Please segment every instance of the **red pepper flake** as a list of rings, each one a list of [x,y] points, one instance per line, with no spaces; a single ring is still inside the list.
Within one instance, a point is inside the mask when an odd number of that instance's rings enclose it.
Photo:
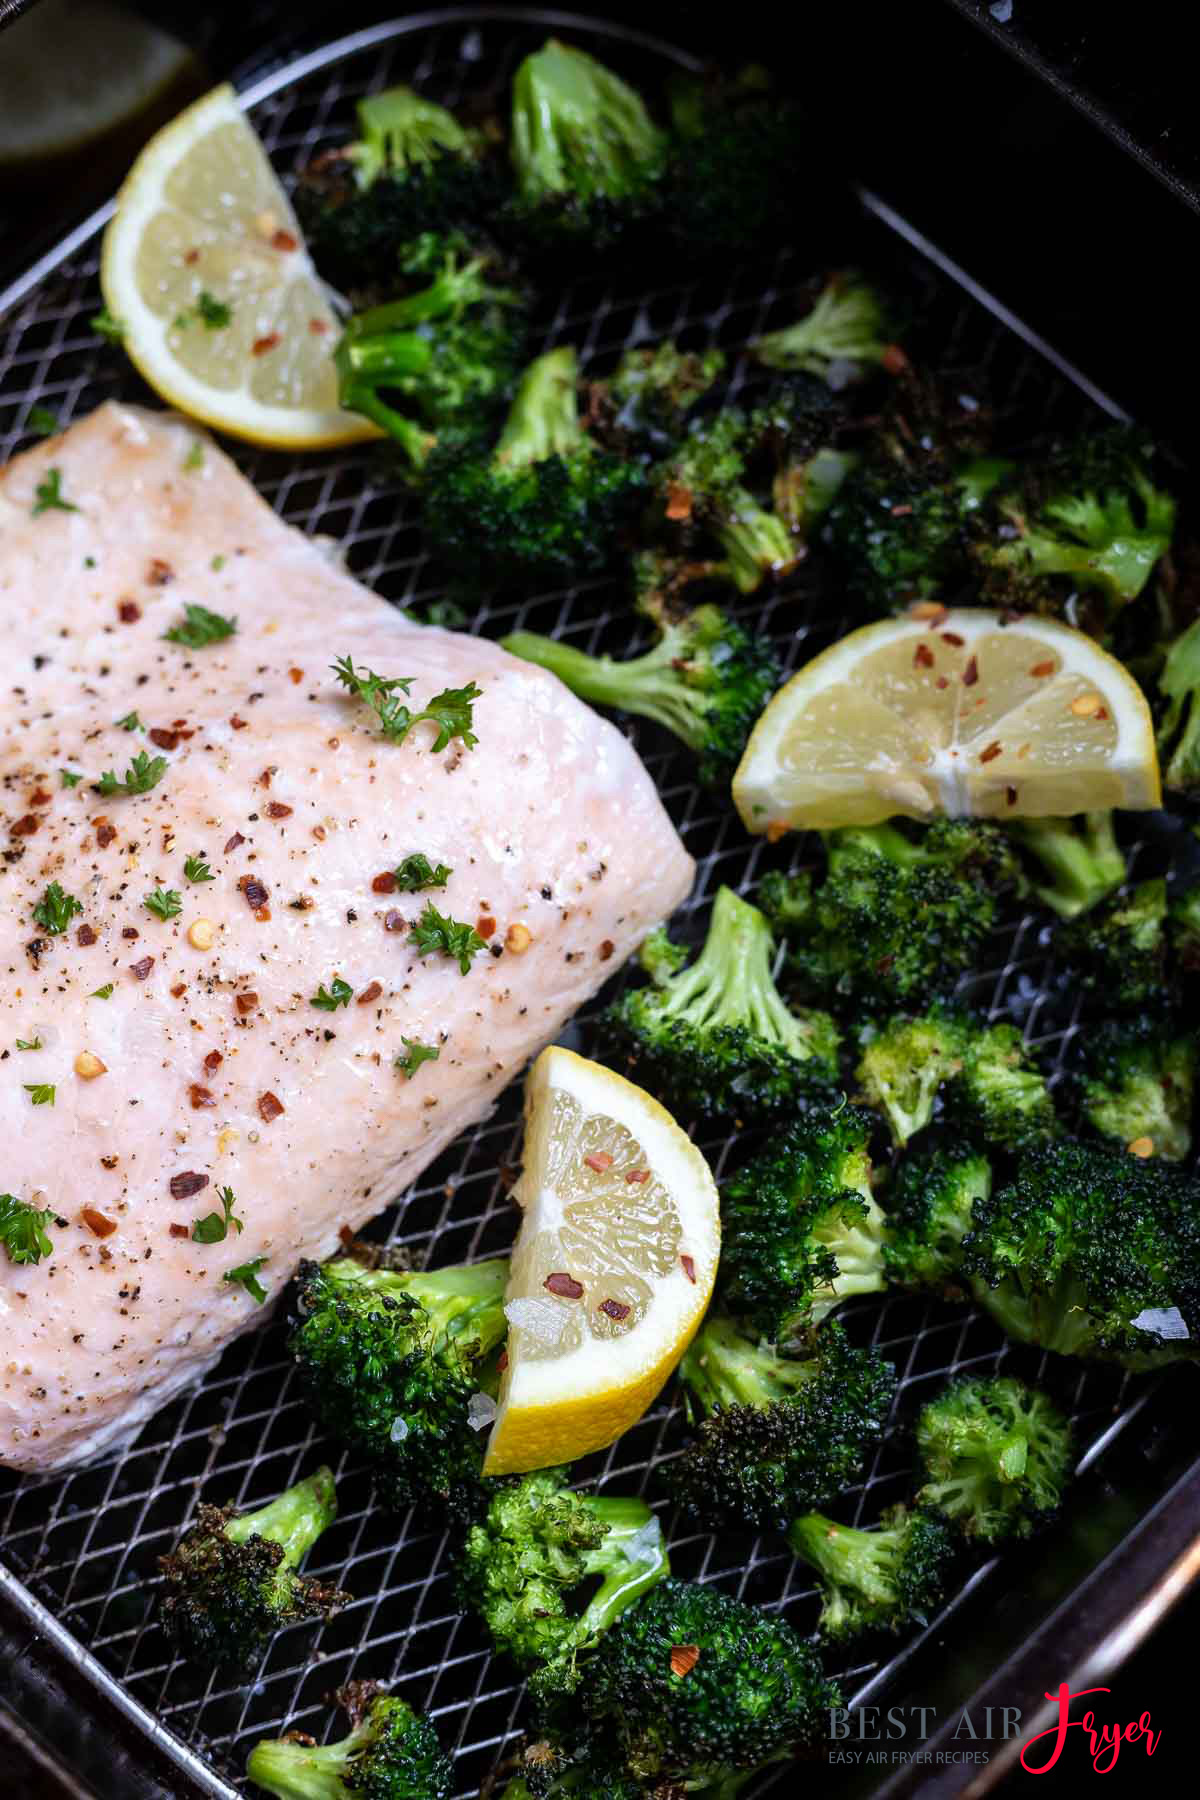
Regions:
[[[912,505],[907,503],[901,503],[893,506],[890,510],[890,516],[898,518],[913,514],[914,509]]]
[[[600,1305],[599,1310],[615,1322],[622,1322],[630,1314],[631,1306],[617,1301],[611,1298],[606,1298]]]
[[[318,336],[325,335],[329,329],[328,324],[325,320],[315,318],[310,318],[308,327],[311,333]]]
[[[367,1005],[379,998],[382,993],[382,985],[377,981],[372,981],[357,997],[356,1004],[361,1005]]]
[[[509,1360],[507,1349],[502,1351],[497,1359],[497,1370],[502,1373],[508,1368]]]
[[[1109,717],[1109,713],[1107,707],[1101,706],[1097,711],[1095,716],[1098,721],[1106,721]]]
[[[949,679],[943,675],[939,675],[934,683],[937,690],[945,690],[949,685]]]
[[[189,1171],[180,1173],[170,1178],[169,1189],[172,1197],[177,1200],[190,1198],[208,1186],[210,1181],[209,1175],[201,1172]]]
[[[235,995],[235,1005],[238,1012],[244,1016],[254,1011],[259,1006],[259,997],[256,991],[249,991]]]
[[[398,932],[406,928],[406,922],[400,911],[392,909],[385,914],[383,922],[384,929],[389,932]]]
[[[293,811],[292,806],[278,801],[273,801],[267,804],[266,810],[269,817],[273,819],[281,819],[292,816]]]
[[[299,246],[299,241],[294,234],[283,228],[275,230],[270,240],[271,246],[278,251],[287,253],[295,251]]]
[[[51,804],[53,796],[50,792],[39,787],[30,796],[30,806],[45,807]]]
[[[193,247],[188,249],[184,255],[184,261],[186,265],[193,266],[199,261],[200,252],[198,248]]]
[[[282,1103],[274,1093],[267,1091],[260,1095],[257,1104],[257,1109],[263,1122],[269,1124],[284,1113],[285,1109]]]
[[[908,609],[908,616],[914,620],[925,623],[932,629],[948,617],[948,610],[943,604],[930,601],[920,601],[912,604]]]
[[[959,634],[949,631],[945,631],[940,634],[944,642],[954,647],[962,647],[965,642],[964,638]]]
[[[898,344],[889,344],[885,348],[880,358],[881,367],[890,375],[895,375],[901,373],[909,367],[909,361],[903,349]]]
[[[235,731],[247,728],[248,722],[235,713],[229,720],[231,726]]]
[[[192,1110],[201,1110],[216,1107],[216,1099],[209,1089],[197,1083],[192,1083],[189,1087],[189,1097]]]
[[[1043,678],[1053,674],[1056,666],[1053,659],[1047,659],[1034,664],[1028,671],[1031,677],[1038,678]]]
[[[83,947],[89,947],[97,941],[97,934],[91,926],[85,923],[78,928],[76,934],[78,944]]]
[[[10,828],[11,836],[16,837],[24,837],[33,836],[38,830],[41,822],[34,814],[27,814],[16,821]]]
[[[288,671],[289,678],[294,685],[298,685],[303,679],[304,671],[298,667],[291,667]]]
[[[251,347],[252,353],[256,357],[268,353],[277,347],[281,340],[280,333],[272,332],[254,340]]]
[[[973,686],[978,682],[979,674],[977,659],[973,654],[966,663],[962,677],[963,686]]]
[[[650,1170],[645,1167],[627,1172],[624,1178],[627,1184],[644,1184],[650,1180]]]
[[[179,999],[187,990],[186,983],[181,982],[173,985],[170,990],[171,996]]]
[[[669,483],[667,491],[666,518],[673,521],[684,521],[691,518],[693,507],[693,498],[691,490],[681,483]]]
[[[692,1284],[696,1284],[696,1279],[694,1259],[690,1255],[685,1253],[680,1255],[680,1263],[687,1278]]]
[[[117,608],[119,621],[125,624],[132,624],[138,622],[142,616],[141,608],[132,598],[127,598],[120,601]]]
[[[204,1061],[204,1069],[211,1074],[223,1063],[223,1053],[213,1050],[206,1054]]]
[[[929,668],[934,667],[934,655],[926,643],[918,643],[915,650],[913,660],[915,666]]]
[[[497,922],[492,916],[482,915],[477,919],[475,928],[478,935],[486,941],[494,935],[497,927]]]
[[[172,1237],[177,1238],[186,1239],[190,1237],[190,1230],[188,1225],[179,1223],[171,1223],[169,1227],[169,1233]]]
[[[611,959],[615,949],[615,945],[612,940],[606,939],[601,942],[598,953],[600,961],[604,962]]]
[[[1016,805],[1018,798],[1018,789],[1014,786],[1010,785],[1005,788],[1006,803],[1011,807]]]
[[[174,579],[174,571],[171,565],[163,559],[155,557],[151,559],[148,565],[145,578],[149,586],[164,586]]]
[[[113,1234],[117,1229],[117,1223],[89,1205],[81,1209],[81,1220],[96,1237],[105,1238]]]
[[[324,842],[326,835],[326,829],[321,825],[317,825],[312,828],[312,835],[316,840]]]
[[[137,928],[129,927],[124,927],[121,933],[122,939],[130,941],[137,940],[140,934]]]
[[[157,747],[165,750],[172,751],[178,747],[179,735],[177,731],[165,728],[152,728],[148,733],[149,740]]]
[[[587,1167],[598,1173],[604,1173],[612,1166],[614,1159],[612,1155],[606,1152],[597,1152],[586,1155],[583,1160]]]
[[[227,841],[224,846],[224,854],[229,855],[238,848],[246,841],[243,835],[239,832],[235,832]]]
[[[1002,753],[1002,745],[998,742],[993,742],[982,751],[979,756],[979,762],[985,764],[993,760]]]
[[[130,966],[130,973],[136,980],[141,981],[145,980],[153,968],[155,960],[153,956],[148,956]]]
[[[673,1646],[670,1653],[670,1666],[672,1674],[681,1679],[687,1676],[696,1665],[700,1656],[700,1649],[696,1644]]]
[[[257,912],[265,906],[269,898],[269,892],[265,885],[255,876],[242,876],[237,885],[248,905]]]
[[[386,894],[394,892],[396,887],[395,875],[389,871],[384,871],[372,879],[371,887],[373,892],[379,894]]]
[[[546,1277],[543,1285],[549,1291],[557,1296],[569,1299],[581,1299],[584,1294],[584,1287],[567,1272],[553,1272]]]

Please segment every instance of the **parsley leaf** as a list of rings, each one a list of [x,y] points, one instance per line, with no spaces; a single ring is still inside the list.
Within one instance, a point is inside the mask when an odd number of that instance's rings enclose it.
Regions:
[[[257,1272],[268,1259],[264,1256],[259,1256],[225,1273],[222,1278],[224,1282],[240,1285],[261,1305],[267,1297],[267,1291],[257,1279]]]
[[[190,855],[185,859],[184,870],[185,877],[189,882],[197,884],[213,881],[215,878],[206,860],[201,855]]]
[[[439,953],[457,961],[463,976],[470,972],[474,956],[487,946],[472,926],[439,913],[429,901],[407,940],[422,958],[431,954]]]
[[[76,787],[83,778],[82,772],[75,772],[62,767],[59,771],[62,789],[70,789]]]
[[[49,935],[59,935],[65,931],[73,917],[82,914],[83,908],[78,899],[65,893],[57,881],[48,884],[42,899],[33,908],[33,918]]]
[[[114,725],[127,731],[144,730],[145,728],[136,711],[132,711],[114,723]]]
[[[198,604],[190,603],[185,605],[183,622],[164,633],[164,640],[192,649],[201,648],[228,638],[236,632],[238,620],[224,617]]]
[[[333,1012],[340,1006],[348,1006],[353,994],[353,988],[339,977],[334,976],[328,992],[323,983],[318,989],[317,994],[309,1000],[312,1006],[328,1012]]]
[[[193,472],[203,467],[204,463],[204,446],[202,440],[196,438],[192,443],[182,465],[185,472]]]
[[[24,1090],[31,1095],[31,1102],[34,1106],[49,1105],[53,1106],[55,1102],[56,1086],[52,1084],[23,1084]]]
[[[10,1261],[16,1264],[36,1264],[42,1257],[52,1255],[53,1245],[44,1228],[54,1216],[53,1209],[39,1210],[9,1194],[0,1194],[0,1242],[7,1252]]]
[[[119,779],[113,771],[104,772],[93,786],[94,790],[103,796],[144,794],[154,788],[162,778],[168,766],[165,758],[161,756],[150,758],[147,752],[141,751],[133,758],[123,778]]]
[[[106,1000],[110,998],[115,990],[115,984],[108,983],[93,991],[88,997],[94,997]]]
[[[225,1186],[217,1190],[223,1213],[214,1212],[193,1222],[191,1240],[205,1245],[225,1240],[231,1226],[239,1235],[243,1229],[243,1221],[234,1215],[233,1209],[236,1202],[236,1197],[231,1187]]]
[[[398,890],[406,892],[417,892],[434,887],[445,888],[453,870],[440,862],[435,867],[423,853],[417,852],[406,857],[392,873]]]
[[[201,320],[207,329],[212,330],[224,328],[230,324],[232,316],[232,307],[227,303],[219,300],[207,290],[202,289],[197,300],[197,311]]]
[[[156,917],[165,922],[179,915],[182,911],[182,898],[176,890],[164,890],[160,887],[146,896],[143,903]]]
[[[375,712],[385,737],[401,742],[411,723],[410,710],[394,696],[397,690],[408,696],[414,677],[382,678],[370,670],[357,671],[350,656],[338,658],[332,666],[335,674],[344,687]]]
[[[395,1058],[394,1067],[409,1080],[413,1078],[421,1065],[428,1061],[437,1061],[440,1056],[440,1047],[428,1045],[403,1037],[406,1054]]]
[[[16,1039],[16,1049],[19,1051],[36,1051],[43,1047],[41,1038],[36,1036],[33,1040],[27,1041],[20,1038]]]
[[[61,510],[69,512],[78,510],[77,506],[63,498],[61,490],[61,472],[59,468],[53,467],[48,470],[46,478],[35,487],[35,502],[32,508],[32,516],[37,517],[49,510]]]
[[[30,408],[25,427],[30,433],[45,437],[55,435],[60,429],[59,421],[55,414],[44,406],[36,405]]]
[[[478,740],[472,729],[473,721],[473,702],[481,697],[482,691],[472,680],[465,688],[444,690],[430,701],[424,710],[413,716],[412,725],[427,720],[438,728],[431,748],[435,753],[443,751],[454,737],[460,738],[467,749],[476,747]]]
[[[111,342],[119,343],[123,340],[125,332],[124,323],[109,312],[106,306],[88,322],[93,332]]]

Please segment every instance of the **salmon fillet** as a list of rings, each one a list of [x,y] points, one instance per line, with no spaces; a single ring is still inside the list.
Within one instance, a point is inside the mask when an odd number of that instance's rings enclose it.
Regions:
[[[114,1447],[263,1314],[251,1291],[223,1276],[249,1262],[273,1302],[302,1257],[322,1257],[402,1191],[453,1138],[489,1112],[502,1088],[688,891],[693,868],[630,744],[550,676],[484,640],[412,624],[339,569],[319,547],[281,522],[222,453],[181,419],[109,404],[0,474],[0,607],[10,664],[2,707],[0,1106],[6,1194],[51,1212],[49,1256],[15,1264],[0,1246],[0,1464],[54,1470]],[[382,675],[411,677],[414,711],[440,690],[478,683],[472,751],[456,738],[438,753],[428,722],[389,742],[369,707],[340,687],[329,665],[343,655]],[[428,900],[487,939],[465,976],[451,956],[418,956],[408,933]],[[165,640],[192,604],[237,620],[236,635],[195,649]],[[415,851],[453,870],[444,888],[388,893],[386,873]],[[149,792],[99,795],[92,786],[106,770],[121,778],[138,752],[167,764]],[[232,1188],[243,1229],[208,1244],[191,1240],[192,1222],[222,1209],[220,1188]],[[409,1078],[394,1067],[406,1039],[439,1050]],[[35,918],[52,881],[81,911]],[[182,911],[162,920],[144,902],[157,889],[179,893]],[[329,1012],[311,1001],[337,978],[355,997]],[[204,857],[214,879],[194,885],[183,873],[188,856]]]

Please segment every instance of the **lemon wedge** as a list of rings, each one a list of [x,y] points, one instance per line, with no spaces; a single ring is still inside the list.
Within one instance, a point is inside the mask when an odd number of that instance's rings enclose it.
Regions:
[[[755,833],[874,824],[898,814],[920,819],[936,815],[998,817],[1067,815],[1113,807],[1144,810],[1160,805],[1160,780],[1150,708],[1132,675],[1089,636],[1051,619],[1027,618],[1006,622],[995,612],[971,608],[950,611],[932,604],[855,631],[808,663],[773,698],[755,728],[733,781],[734,799],[745,826]]]
[[[218,430],[267,446],[286,449],[330,447],[378,435],[368,420],[340,408],[332,353],[340,331],[330,301],[311,264],[294,213],[261,143],[246,119],[230,85],[216,88],[172,120],[141,151],[122,187],[102,246],[101,281],[106,307],[122,326],[124,346],[140,373],[165,401]]]
[[[567,1462],[610,1444],[645,1414],[695,1334],[711,1296],[720,1249],[717,1188],[705,1159],[658,1101],[613,1071],[556,1046],[539,1056],[527,1080],[524,1169],[515,1193],[524,1214],[512,1258],[505,1310],[509,1321],[508,1356],[483,1472],[492,1477]]]

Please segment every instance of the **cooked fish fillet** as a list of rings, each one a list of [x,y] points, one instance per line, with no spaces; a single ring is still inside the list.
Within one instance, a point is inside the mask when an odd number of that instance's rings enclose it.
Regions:
[[[630,745],[551,677],[483,640],[410,624],[275,516],[222,453],[179,419],[110,404],[0,474],[0,605],[9,665],[2,710],[0,1094],[4,1193],[52,1212],[50,1256],[15,1264],[0,1246],[0,1463],[30,1471],[62,1467],[119,1443],[262,1313],[251,1291],[225,1275],[260,1258],[256,1278],[274,1299],[302,1257],[322,1257],[408,1185],[450,1140],[489,1112],[500,1090],[687,892],[693,868]],[[343,655],[383,675],[411,677],[414,710],[440,690],[478,683],[473,751],[456,739],[438,753],[429,723],[398,743],[383,738],[371,709],[339,687],[329,665]],[[444,953],[419,958],[408,931],[429,900],[488,939],[466,974]],[[236,635],[194,650],[164,639],[192,604],[237,620]],[[146,794],[101,796],[92,785],[106,770],[122,777],[137,753],[166,759],[163,777]],[[386,873],[415,851],[453,870],[433,893],[388,892]],[[191,1240],[192,1221],[223,1210],[217,1190],[231,1188],[242,1229],[210,1244]],[[393,1066],[407,1039],[439,1050],[408,1079]],[[34,912],[54,882],[82,908],[67,919]],[[321,1011],[311,1001],[337,979],[354,991],[349,1004]],[[144,903],[158,889],[177,892],[182,910],[163,920]],[[188,857],[203,856],[214,879],[188,881]]]

